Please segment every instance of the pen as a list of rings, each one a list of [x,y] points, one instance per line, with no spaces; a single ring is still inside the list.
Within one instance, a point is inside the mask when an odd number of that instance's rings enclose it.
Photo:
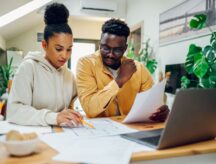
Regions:
[[[81,121],[83,125],[86,125],[91,128],[93,128],[95,127],[91,124],[82,119]]]

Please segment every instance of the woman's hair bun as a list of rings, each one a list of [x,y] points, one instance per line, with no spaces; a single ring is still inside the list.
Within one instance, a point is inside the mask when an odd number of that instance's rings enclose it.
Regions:
[[[44,21],[46,25],[57,24],[62,24],[67,23],[68,18],[69,16],[69,12],[67,8],[66,9],[65,5],[58,3],[53,3],[51,4],[46,7],[44,17]]]

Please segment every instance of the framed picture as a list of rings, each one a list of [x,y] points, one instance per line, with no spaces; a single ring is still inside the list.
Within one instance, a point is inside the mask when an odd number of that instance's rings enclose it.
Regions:
[[[205,36],[210,34],[210,32],[208,28],[207,27],[201,30],[191,30],[188,25],[189,22],[194,15],[204,13],[208,16],[207,24],[212,30],[216,30],[216,0],[186,0],[180,4],[160,14],[160,19],[159,38],[160,46],[162,46],[181,41],[188,40],[193,38]]]

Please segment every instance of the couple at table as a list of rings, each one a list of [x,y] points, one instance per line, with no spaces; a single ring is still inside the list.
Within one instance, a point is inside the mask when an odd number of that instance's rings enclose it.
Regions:
[[[76,79],[73,75],[71,71],[67,68],[66,64],[72,53],[73,41],[73,35],[72,30],[68,24],[69,11],[63,4],[53,3],[46,7],[44,18],[45,25],[44,32],[44,39],[41,44],[44,50],[44,54],[37,52],[31,52],[27,54],[17,71],[14,77],[12,87],[10,93],[8,102],[6,119],[10,122],[23,125],[39,125],[43,126],[54,125],[60,125],[63,123],[67,126],[72,127],[81,124],[82,115],[73,110],[73,103],[78,96],[87,117],[91,118],[100,117],[108,117],[128,114],[133,104],[137,93],[145,91],[152,87],[153,83],[151,75],[142,63],[126,58],[124,54],[127,48],[127,39],[130,33],[130,29],[125,22],[118,19],[113,18],[105,22],[102,27],[102,31],[100,41],[100,48],[95,53],[80,59],[77,64],[77,68]],[[162,106],[154,113],[149,118],[154,121],[165,121],[170,110],[166,106]]]

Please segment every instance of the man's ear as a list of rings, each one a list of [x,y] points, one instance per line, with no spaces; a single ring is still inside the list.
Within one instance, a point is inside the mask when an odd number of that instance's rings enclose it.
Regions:
[[[48,49],[47,48],[47,42],[44,40],[43,39],[41,43],[44,50]]]

